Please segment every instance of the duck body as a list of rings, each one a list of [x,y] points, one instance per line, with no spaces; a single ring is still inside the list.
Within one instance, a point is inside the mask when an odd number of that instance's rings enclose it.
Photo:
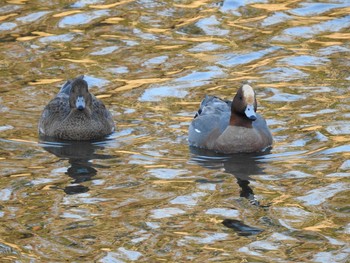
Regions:
[[[216,152],[228,154],[235,153],[244,153],[259,152],[271,146],[273,142],[272,136],[264,118],[256,112],[257,105],[254,90],[247,84],[241,87],[232,101],[225,100],[212,96],[206,96],[201,103],[200,107],[189,127],[189,135],[188,139],[190,146],[208,149]]]
[[[106,108],[104,104],[88,91],[88,85],[82,76],[66,82],[54,99],[49,102],[44,109],[40,118],[38,127],[40,136],[46,136],[64,140],[74,140],[78,141],[95,140],[100,139],[112,133],[115,129],[115,125],[111,114]]]

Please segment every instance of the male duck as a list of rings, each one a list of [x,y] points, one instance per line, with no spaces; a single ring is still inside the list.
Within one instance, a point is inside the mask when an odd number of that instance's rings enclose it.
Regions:
[[[89,92],[87,82],[83,79],[84,75],[77,78],[66,82],[54,99],[52,99],[44,109],[41,116],[38,127],[40,136],[47,136],[64,140],[93,140],[100,139],[113,132],[115,127],[111,114],[106,108],[104,104]]]
[[[245,83],[237,92],[232,102],[228,101],[212,96],[206,96],[201,103],[200,108],[196,114],[189,128],[189,145],[197,147],[204,148],[218,152],[227,154],[234,153],[247,153],[263,151],[267,148],[272,146],[273,141],[271,133],[264,118],[260,114],[256,113],[257,107],[257,103],[255,93],[252,87]]]

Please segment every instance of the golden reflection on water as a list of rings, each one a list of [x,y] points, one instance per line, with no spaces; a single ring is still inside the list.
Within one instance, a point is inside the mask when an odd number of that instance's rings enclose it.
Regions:
[[[113,81],[123,82],[126,84],[122,86],[115,89],[114,88],[114,92],[121,92],[131,90],[139,87],[143,85],[152,84],[161,82],[165,82],[171,79],[167,78],[153,78],[151,79],[137,79],[133,80],[123,79],[116,79]]]
[[[10,14],[2,16],[0,16],[0,21],[2,21],[12,17],[18,15],[17,13],[13,14]]]
[[[254,4],[250,6],[261,9],[264,9],[268,11],[280,11],[289,10],[290,8],[291,7],[287,7],[293,3],[298,2],[299,2],[298,0],[296,1],[287,1],[287,3],[279,4]]]
[[[39,5],[30,1],[13,0],[0,4],[0,55],[1,61],[0,116],[0,256],[2,260],[24,262],[38,261],[153,262],[221,261],[234,262],[325,262],[320,259],[338,258],[341,263],[349,258],[347,235],[349,231],[348,208],[349,171],[350,165],[348,87],[350,77],[347,58],[349,53],[347,26],[350,7],[346,1],[314,3],[298,0],[282,2],[236,1],[238,8],[230,6],[230,2],[200,1],[171,2],[133,1],[73,1],[52,3],[44,9],[51,12],[33,21],[30,15],[43,11]],[[276,141],[271,153],[257,157],[237,156],[225,161],[216,156],[199,155],[187,147],[187,129],[204,95],[209,94],[231,99],[242,81],[250,81],[258,96],[259,110],[266,118]],[[38,143],[37,122],[43,108],[66,80],[82,74],[87,75],[93,93],[110,109],[117,124],[115,133],[107,141],[85,146]],[[247,237],[221,224],[227,217],[264,231]],[[82,20],[67,26],[60,21],[73,18]],[[88,14],[101,11],[93,20]]]
[[[88,64],[90,63],[97,64],[98,62],[94,60],[86,58],[87,59],[73,59],[65,58],[61,58],[61,60],[75,63],[82,64]]]
[[[101,22],[103,23],[112,24],[116,24],[120,23],[120,22],[125,20],[124,18],[118,17],[112,17],[107,19]]]
[[[134,0],[126,0],[122,1],[119,1],[114,3],[102,5],[89,5],[90,8],[101,9],[108,9],[113,8],[117,6],[126,4],[132,2],[134,2]]]
[[[67,11],[60,13],[54,14],[53,17],[58,18],[59,18],[75,14],[83,12],[80,10],[70,10],[72,11]]]

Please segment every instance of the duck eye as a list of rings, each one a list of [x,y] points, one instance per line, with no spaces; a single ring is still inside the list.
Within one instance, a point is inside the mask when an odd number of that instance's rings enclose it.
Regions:
[[[242,100],[244,98],[241,96],[239,96],[239,99]]]

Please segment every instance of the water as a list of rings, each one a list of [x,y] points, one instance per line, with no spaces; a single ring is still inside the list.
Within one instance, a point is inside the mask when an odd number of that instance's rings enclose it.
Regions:
[[[277,2],[265,0],[239,1],[107,1],[101,0],[79,1],[34,1],[12,0],[0,4],[0,218],[0,254],[2,262],[212,262],[349,262],[350,254],[349,234],[350,118],[349,95],[349,2],[345,0],[315,2],[302,0]],[[250,81],[258,96],[258,109],[267,119],[275,140],[273,149],[263,155],[222,156],[189,148],[186,141],[188,126],[205,93],[231,99],[242,81]],[[117,131],[104,142],[69,144],[40,141],[37,135],[37,124],[43,107],[57,92],[65,80],[82,74],[86,75],[92,92],[105,102],[117,124]]]

